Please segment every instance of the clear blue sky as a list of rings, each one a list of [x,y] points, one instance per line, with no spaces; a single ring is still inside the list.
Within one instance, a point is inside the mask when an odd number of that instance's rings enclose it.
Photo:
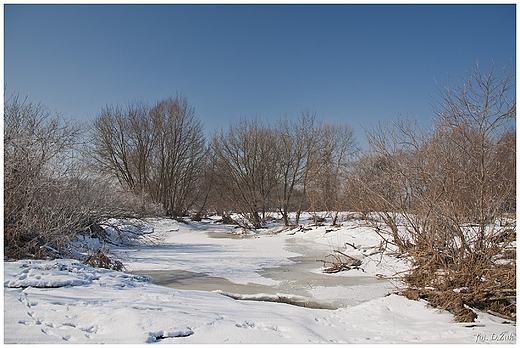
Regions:
[[[354,127],[360,144],[364,143],[363,128],[385,119],[393,119],[406,114],[416,115],[427,123],[432,117],[431,104],[437,93],[436,81],[442,86],[450,80],[457,82],[477,60],[482,65],[508,66],[512,72],[516,70],[516,5],[343,5],[4,5],[4,81],[6,96],[17,93],[72,118],[91,121],[106,104],[123,104],[135,100],[151,102],[180,93],[191,103],[208,131],[243,117],[256,116],[272,120],[285,113],[292,117],[304,109],[315,111],[322,120],[346,121]]]

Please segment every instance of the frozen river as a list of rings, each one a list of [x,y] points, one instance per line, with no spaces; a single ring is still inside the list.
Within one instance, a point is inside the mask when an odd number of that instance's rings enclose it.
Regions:
[[[314,307],[333,309],[358,304],[384,295],[394,289],[393,284],[370,275],[348,276],[341,274],[326,274],[321,272],[323,263],[316,261],[323,258],[333,250],[330,246],[317,243],[300,238],[288,236],[284,238],[264,236],[259,238],[239,236],[233,234],[217,232],[204,232],[204,239],[199,232],[196,238],[192,230],[192,238],[179,238],[172,244],[156,248],[155,253],[162,258],[168,257],[168,249],[171,254],[172,261],[170,269],[139,269],[139,262],[132,263],[132,272],[153,277],[153,282],[158,285],[185,290],[220,291],[227,293],[244,295],[263,294],[277,294],[292,295],[306,298],[313,302]],[[288,254],[283,259],[276,262],[270,253],[279,254],[274,244],[280,247]],[[233,281],[235,276],[242,278],[246,272],[254,273],[257,278],[250,281]],[[212,259],[215,267],[228,267],[230,259],[237,262],[226,270],[216,271],[207,265]],[[189,259],[200,260],[190,266]],[[265,243],[273,244],[272,248],[266,248]],[[259,267],[251,267],[256,262]],[[187,260],[178,260],[179,256]],[[153,254],[153,250],[147,250]]]
[[[5,343],[84,343],[261,343],[468,343],[485,342],[485,338],[504,337],[504,341],[488,343],[515,343],[515,324],[505,324],[503,319],[480,312],[476,323],[454,323],[452,314],[431,308],[423,301],[413,301],[398,295],[384,296],[396,290],[391,281],[379,280],[377,274],[390,278],[410,266],[381,243],[380,236],[369,227],[354,221],[345,221],[341,227],[325,226],[303,230],[288,230],[278,224],[247,237],[235,235],[241,230],[211,221],[183,224],[167,219],[150,220],[155,245],[112,246],[110,251],[126,266],[126,273],[85,266],[75,260],[22,260],[15,262],[4,262]],[[325,257],[336,249],[361,260],[363,270],[353,270],[332,274],[321,274],[322,263],[314,261]],[[152,275],[157,286],[144,277],[130,276],[128,272]]]

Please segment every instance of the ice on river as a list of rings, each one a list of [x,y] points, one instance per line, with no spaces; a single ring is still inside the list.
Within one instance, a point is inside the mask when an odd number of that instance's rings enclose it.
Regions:
[[[4,262],[4,343],[318,343],[516,343],[515,327],[485,313],[479,313],[476,323],[454,323],[452,314],[431,309],[423,301],[412,301],[391,293],[399,284],[377,279],[376,274],[391,275],[407,267],[403,260],[372,253],[381,242],[369,228],[349,222],[332,231],[322,227],[304,232],[279,231],[278,227],[256,234],[250,238],[215,238],[207,232],[225,234],[233,232],[232,227],[216,224],[209,220],[186,225],[170,220],[157,219],[148,221],[162,240],[158,246],[119,247],[112,250],[127,268],[126,272],[96,269],[73,260],[61,260]],[[346,243],[357,246],[349,252],[364,260],[361,269],[330,275],[320,273],[321,263],[312,260],[327,255],[334,248],[344,247]],[[147,275],[156,275],[156,284],[163,276],[163,285],[154,284]],[[318,304],[306,308],[305,302]],[[286,303],[271,302],[281,299]]]

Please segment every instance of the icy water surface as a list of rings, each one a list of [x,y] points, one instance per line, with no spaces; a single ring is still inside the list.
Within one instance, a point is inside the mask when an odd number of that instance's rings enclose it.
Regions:
[[[317,301],[316,307],[332,309],[341,307],[345,307],[379,297],[390,291],[392,287],[388,282],[370,276],[346,277],[321,273],[322,263],[315,261],[324,258],[330,251],[327,246],[322,246],[300,239],[295,238],[287,240],[286,249],[301,255],[289,258],[294,263],[272,268],[266,268],[258,272],[263,277],[277,281],[277,285],[271,286],[251,283],[245,284],[238,284],[223,278],[210,276],[206,274],[181,270],[153,271],[134,271],[133,273],[145,274],[153,277],[153,283],[177,289],[190,290],[213,291],[219,290],[228,293],[248,295],[255,294],[281,294],[301,296]],[[214,233],[207,233],[210,238],[226,238],[224,234]],[[228,238],[239,238],[234,235],[228,234]]]

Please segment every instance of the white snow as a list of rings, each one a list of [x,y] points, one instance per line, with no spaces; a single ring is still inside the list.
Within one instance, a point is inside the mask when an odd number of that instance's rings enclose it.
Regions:
[[[408,268],[405,260],[394,256],[388,248],[383,255],[379,252],[382,240],[367,226],[360,226],[358,221],[344,221],[342,228],[318,227],[305,232],[282,230],[279,225],[243,238],[212,238],[230,237],[229,233],[240,232],[232,227],[215,223],[211,220],[186,224],[164,219],[148,220],[160,242],[155,246],[140,245],[112,247],[111,251],[127,268],[126,272],[97,269],[71,259],[4,262],[4,343],[40,344],[73,343],[311,343],[516,343],[516,327],[499,318],[479,312],[475,323],[454,323],[452,314],[431,308],[424,301],[412,301],[392,293],[401,285],[396,281],[378,280],[377,274],[389,277]],[[327,275],[321,273],[321,263],[313,262],[313,258],[324,258],[335,248],[362,260],[361,270],[353,270]],[[151,277],[144,275],[159,271],[182,272],[188,287],[197,277],[206,291],[181,289],[153,284]],[[302,307],[309,304],[313,307],[336,308],[322,309]],[[272,302],[281,300],[292,304]]]

